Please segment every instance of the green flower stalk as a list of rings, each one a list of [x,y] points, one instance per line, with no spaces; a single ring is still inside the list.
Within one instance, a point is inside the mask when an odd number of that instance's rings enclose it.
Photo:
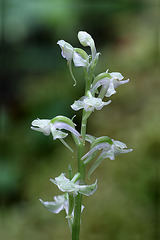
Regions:
[[[66,147],[73,152],[71,148],[64,139],[69,135],[70,133],[73,139],[77,153],[77,172],[73,177],[71,165],[69,165],[68,172],[68,179],[65,173],[62,173],[54,179],[50,179],[51,182],[56,185],[63,194],[54,197],[54,201],[43,201],[41,198],[40,201],[48,211],[57,214],[64,209],[71,232],[72,240],[79,240],[80,227],[81,221],[81,214],[84,208],[82,204],[82,195],[89,196],[95,193],[97,186],[97,180],[93,183],[89,185],[86,184],[86,175],[89,179],[91,175],[102,162],[105,159],[114,160],[117,155],[124,153],[128,153],[132,151],[132,149],[127,149],[127,145],[122,142],[109,138],[108,136],[96,137],[86,133],[87,125],[87,121],[93,111],[101,109],[111,103],[111,100],[105,101],[103,99],[116,93],[116,88],[130,81],[128,79],[124,81],[121,73],[117,72],[108,73],[108,70],[95,76],[94,71],[99,59],[100,53],[97,53],[94,41],[90,34],[84,31],[80,31],[78,34],[78,38],[81,44],[85,47],[90,47],[91,53],[89,56],[83,49],[73,47],[72,45],[60,39],[57,43],[60,46],[62,57],[66,59],[68,64],[71,75],[74,81],[74,87],[76,84],[76,80],[72,70],[72,62],[75,67],[82,67],[84,71],[85,90],[83,96],[78,100],[74,101],[71,107],[74,111],[82,110],[81,130],[79,133],[76,129],[76,126],[72,120],[64,116],[58,116],[52,119],[37,119],[32,121],[31,129],[42,133],[47,136],[51,134],[54,140],[59,139],[64,145]],[[90,146],[90,150],[86,153],[86,142],[89,142]],[[86,167],[89,163],[91,165],[87,174],[86,172]]]

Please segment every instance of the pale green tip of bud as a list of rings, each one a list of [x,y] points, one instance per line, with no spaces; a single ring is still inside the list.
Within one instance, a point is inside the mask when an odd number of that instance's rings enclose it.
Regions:
[[[90,46],[91,47],[94,43],[93,39],[92,39],[91,35],[84,31],[79,31],[78,34],[78,38],[80,42],[83,46]]]

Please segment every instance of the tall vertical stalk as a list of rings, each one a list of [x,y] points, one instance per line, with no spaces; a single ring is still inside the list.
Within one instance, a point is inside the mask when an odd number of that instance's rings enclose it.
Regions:
[[[85,145],[85,139],[86,129],[87,119],[84,123],[83,118],[84,114],[83,112],[82,116],[81,133],[83,141],[77,148],[77,153],[78,167],[78,171],[81,175],[80,183],[84,184],[85,180],[85,166],[81,160],[82,157],[84,153]],[[80,227],[81,217],[82,199],[82,194],[79,193],[76,197],[75,200],[75,204],[74,219],[72,227],[72,240],[79,240]]]
[[[107,105],[112,101],[104,102],[103,97],[108,97],[116,93],[115,89],[120,85],[128,82],[130,79],[122,81],[123,77],[122,74],[118,72],[108,73],[108,70],[104,73],[94,76],[94,69],[98,61],[99,55],[96,51],[94,40],[92,38],[87,32],[81,31],[78,34],[78,38],[80,42],[84,47],[88,46],[91,50],[91,55],[89,55],[82,49],[74,48],[68,43],[63,40],[60,40],[56,43],[61,47],[62,55],[67,61],[69,65],[69,69],[72,77],[76,85],[76,81],[72,71],[72,60],[76,67],[83,67],[85,82],[85,96],[74,102],[71,106],[72,109],[76,111],[83,108],[80,134],[75,128],[74,122],[69,118],[62,116],[57,116],[50,120],[48,119],[37,119],[33,121],[31,128],[42,133],[47,136],[51,133],[53,136],[53,140],[59,139],[69,150],[73,151],[63,139],[69,134],[62,130],[66,130],[71,133],[77,148],[77,152],[78,172],[73,176],[70,164],[68,169],[69,179],[65,177],[64,173],[50,181],[59,187],[58,188],[64,193],[62,195],[54,196],[54,202],[44,201],[40,199],[41,203],[50,211],[57,214],[62,210],[65,210],[68,221],[72,234],[72,240],[79,240],[81,219],[81,213],[83,209],[82,200],[82,194],[88,196],[92,195],[97,190],[97,180],[94,184],[88,185],[85,184],[85,167],[96,155],[100,149],[101,153],[95,161],[88,172],[89,177],[93,172],[105,158],[109,158],[114,161],[116,155],[123,153],[131,152],[133,149],[126,149],[127,146],[122,142],[110,138],[106,136],[96,138],[95,136],[90,135],[86,135],[87,120],[94,110],[101,110],[103,106]],[[90,142],[90,150],[85,155],[85,146],[86,140]]]
[[[81,130],[82,142],[77,148],[77,153],[78,167],[78,171],[81,175],[80,184],[84,184],[85,182],[85,166],[82,160],[81,159],[84,154],[85,146],[85,139],[87,123],[87,118],[89,117],[90,113],[89,114],[89,116],[83,108],[81,126]],[[79,193],[76,197],[75,200],[75,204],[74,219],[72,227],[72,240],[79,240],[80,227],[81,217],[82,199],[82,194]],[[88,74],[88,73],[85,68],[84,74],[86,86],[85,84],[85,96],[90,87],[91,83],[93,74],[93,70],[91,74]]]

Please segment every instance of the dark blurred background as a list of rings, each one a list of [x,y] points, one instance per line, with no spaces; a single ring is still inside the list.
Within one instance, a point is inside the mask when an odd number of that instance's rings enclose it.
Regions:
[[[135,150],[131,153],[122,155],[117,157],[115,161],[105,159],[87,183],[91,184],[98,178],[98,189],[92,197],[84,197],[85,209],[82,216],[81,239],[86,240],[158,240],[158,201],[159,193],[158,170],[160,151],[160,133],[159,124],[160,120],[159,97],[160,87],[158,61],[159,40],[158,36],[159,20],[159,1],[146,0],[101,0],[97,1],[73,0],[1,0],[1,89],[0,132],[1,136],[0,189],[0,214],[0,236],[6,240],[33,240],[70,239],[70,232],[63,212],[57,215],[47,212],[37,199],[52,200],[53,196],[60,193],[57,188],[48,180],[57,176],[62,172],[67,172],[69,162],[76,173],[76,157],[63,146],[58,140],[53,142],[51,136],[46,137],[29,129],[31,121],[37,117],[50,119],[58,115],[63,115],[72,118],[75,112],[69,106],[83,95],[84,87],[82,69],[78,68],[73,70],[78,82],[75,88],[67,67],[66,60],[62,58],[57,41],[63,39],[76,47],[81,47],[76,37],[79,30],[87,31],[94,38],[98,52],[102,53],[95,73],[98,74],[107,70],[121,72],[125,79],[130,78],[130,82],[118,88],[117,93],[111,97],[112,103],[101,111],[95,111],[89,120],[87,132],[96,136],[107,135],[112,138],[126,143],[128,147]],[[79,129],[80,121],[80,111],[75,119]],[[74,147],[69,137],[67,142]]]

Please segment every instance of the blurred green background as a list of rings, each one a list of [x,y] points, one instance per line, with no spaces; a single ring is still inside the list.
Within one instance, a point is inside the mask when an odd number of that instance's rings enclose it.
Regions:
[[[2,0],[1,9],[1,54],[2,58],[1,85],[1,110],[0,114],[1,130],[0,195],[1,204],[0,233],[3,240],[55,240],[70,239],[70,232],[63,212],[57,215],[47,212],[37,199],[52,200],[53,196],[60,193],[56,187],[48,180],[66,171],[70,162],[76,173],[76,157],[63,146],[58,140],[53,142],[51,137],[46,137],[41,134],[30,130],[31,120],[38,118],[52,118],[58,115],[64,115],[71,118],[75,113],[70,107],[74,100],[78,99],[83,95],[84,85],[81,68],[73,69],[79,83],[73,88],[73,81],[70,76],[65,59],[62,58],[57,41],[63,39],[76,47],[81,47],[77,38],[78,30],[84,30],[91,34],[95,41],[97,50],[102,53],[95,74],[98,74],[107,70],[120,72],[124,75],[125,79],[130,78],[130,82],[118,88],[117,94],[111,97],[112,103],[101,111],[95,111],[89,120],[87,132],[96,136],[107,135],[112,138],[126,143],[128,147],[135,150],[131,153],[118,156],[115,161],[105,159],[92,176],[88,184],[93,183],[98,178],[98,189],[92,197],[84,197],[85,208],[82,215],[81,240],[144,240],[158,239],[158,198],[159,194],[158,169],[160,150],[160,133],[159,124],[160,120],[159,97],[160,86],[158,64],[158,48],[159,8],[158,1],[143,0],[108,0],[100,1],[88,0]],[[80,111],[75,119],[79,129],[80,121]],[[69,137],[67,142],[74,147]]]

